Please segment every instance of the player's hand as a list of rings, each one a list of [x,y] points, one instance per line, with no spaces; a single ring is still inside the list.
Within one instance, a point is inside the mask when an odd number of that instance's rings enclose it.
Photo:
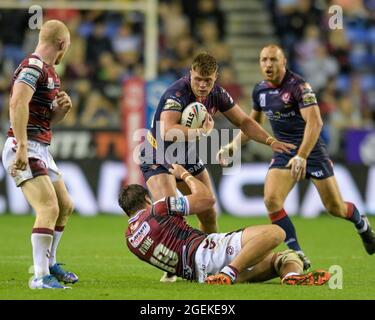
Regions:
[[[68,94],[64,91],[60,91],[57,95],[56,102],[59,109],[62,110],[67,113],[68,112],[69,112],[72,107],[72,103],[70,98]]]
[[[219,162],[220,166],[225,167],[229,166],[232,160],[233,153],[235,152],[232,148],[227,145],[227,146],[222,147],[218,152],[216,156],[216,160]]]
[[[16,148],[16,154],[14,162],[11,169],[11,174],[13,177],[16,176],[16,171],[19,170],[23,171],[26,170],[28,164],[27,145],[25,146],[17,145]]]
[[[291,150],[295,149],[296,147],[295,145],[288,143],[276,140],[277,141],[272,142],[271,147],[274,152],[283,153],[291,153]]]
[[[181,175],[186,172],[188,172],[184,167],[178,164],[171,164],[172,167],[168,171],[176,177],[176,179],[181,179]]]
[[[291,167],[291,174],[293,178],[297,181],[301,180],[300,179],[305,177],[306,173],[306,166],[307,164],[306,159],[303,158],[299,156],[296,156],[289,160],[289,161],[286,167]]]
[[[203,128],[204,135],[208,136],[211,132],[214,126],[214,121],[211,115],[207,112],[201,128],[200,130],[202,130]]]

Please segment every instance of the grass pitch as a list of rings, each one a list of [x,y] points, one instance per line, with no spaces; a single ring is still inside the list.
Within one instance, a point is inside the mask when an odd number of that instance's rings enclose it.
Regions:
[[[312,262],[314,268],[327,268],[337,264],[343,269],[343,289],[330,289],[328,285],[320,287],[299,287],[281,286],[278,279],[259,284],[242,284],[231,286],[208,286],[181,280],[171,284],[160,283],[161,271],[139,260],[129,252],[125,245],[123,233],[127,223],[125,217],[102,215],[92,218],[85,218],[75,215],[71,219],[63,236],[58,253],[58,261],[66,263],[66,268],[77,273],[80,279],[71,290],[29,290],[28,279],[32,276],[27,272],[32,263],[30,234],[34,218],[30,216],[20,216],[2,215],[0,219],[0,299],[66,299],[70,300],[89,299],[121,299],[132,300],[147,299],[168,300],[172,299],[185,300],[205,300],[218,299],[222,300],[287,299],[375,299],[375,256],[367,256],[360,239],[351,223],[324,215],[319,218],[310,220],[293,217],[300,243]],[[238,218],[222,214],[219,219],[220,231],[224,232],[234,230],[244,226],[269,223],[267,218]],[[196,217],[190,217],[190,222],[196,226]],[[375,217],[370,219],[375,226]],[[284,245],[277,249],[285,249]]]

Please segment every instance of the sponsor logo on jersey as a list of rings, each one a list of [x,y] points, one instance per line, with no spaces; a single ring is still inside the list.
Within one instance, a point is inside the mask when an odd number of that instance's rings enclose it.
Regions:
[[[157,149],[158,145],[157,140],[155,139],[150,131],[148,131],[147,136],[147,140],[151,145],[154,149]]]
[[[284,104],[288,104],[290,101],[290,96],[291,96],[289,92],[286,92],[282,94],[281,98]]]
[[[305,106],[311,105],[313,104],[317,104],[317,100],[315,94],[312,92],[308,92],[310,93],[303,94],[302,99],[304,107]]]
[[[170,211],[181,212],[185,213],[187,209],[187,206],[185,198],[181,197],[175,198],[177,197],[170,197],[169,200],[169,207]]]
[[[35,90],[36,84],[37,82],[41,73],[37,70],[33,68],[25,68],[21,70],[15,82],[24,82],[28,84],[34,88]]]
[[[54,89],[55,87],[54,82],[52,77],[48,77],[48,81],[47,88],[50,89]]]
[[[34,65],[40,68],[41,70],[43,67],[43,62],[41,60],[34,58],[29,58],[29,63],[27,64],[32,65]]]
[[[226,249],[226,254],[229,255],[233,255],[234,254],[234,250],[233,246],[228,246]]]
[[[23,68],[21,72],[22,73],[26,73],[32,75],[37,78],[39,77],[41,73],[39,73],[41,72],[33,68],[29,68],[25,67],[27,68]]]
[[[265,93],[261,93],[259,96],[259,103],[260,107],[266,107],[266,95]]]
[[[179,102],[173,99],[167,99],[164,105],[163,111],[164,110],[169,110],[182,111],[183,107]]]
[[[150,227],[148,223],[147,222],[143,222],[141,226],[139,228],[129,239],[130,244],[135,248],[137,248],[150,231]]]
[[[289,112],[285,113],[281,113],[280,111],[273,112],[272,110],[269,110],[265,112],[265,113],[267,117],[270,121],[282,121],[282,120],[296,116],[296,112],[293,110]]]
[[[153,245],[154,241],[150,236],[147,236],[146,238],[139,249],[139,250],[143,255],[147,255],[146,254],[151,247]]]

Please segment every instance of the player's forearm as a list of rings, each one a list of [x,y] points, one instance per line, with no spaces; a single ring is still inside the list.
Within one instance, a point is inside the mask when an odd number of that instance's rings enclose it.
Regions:
[[[307,159],[307,158],[316,144],[321,132],[322,124],[318,122],[316,122],[308,121],[305,128],[303,140],[298,150],[297,155],[305,159]]]
[[[52,113],[51,124],[55,124],[60,122],[64,120],[69,111],[66,111],[61,109],[57,109],[55,108]]]
[[[208,188],[201,181],[194,177],[187,171],[181,175],[182,180],[187,184],[192,194],[188,196],[190,207],[190,213],[199,213],[206,210],[210,208],[215,204],[215,200]]]
[[[263,144],[267,144],[269,145],[272,137],[269,133],[262,128],[259,123],[258,123],[253,119],[249,117],[247,119],[243,121],[240,127],[241,131],[244,133],[244,137],[241,136],[241,143],[247,142],[251,139],[255,141]]]
[[[12,129],[18,145],[23,146],[27,146],[27,125],[29,117],[29,109],[28,105],[19,100],[15,101],[11,101],[10,106],[10,120]]]
[[[251,139],[242,132],[244,131],[241,131],[234,139],[231,144],[231,149],[234,150],[250,141]],[[251,118],[259,124],[262,125],[264,121],[264,117],[263,117],[261,112],[256,112],[252,111],[250,115]]]
[[[224,148],[229,150],[233,152],[233,151],[235,152],[237,150],[244,144],[250,140],[250,138],[248,138],[242,131],[236,135],[232,141],[233,142],[228,143]]]

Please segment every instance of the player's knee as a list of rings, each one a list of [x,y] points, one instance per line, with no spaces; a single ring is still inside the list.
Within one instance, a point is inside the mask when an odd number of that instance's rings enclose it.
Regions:
[[[276,239],[277,245],[283,243],[286,237],[286,233],[285,232],[282,228],[277,225],[272,225],[274,228],[274,234]]]
[[[280,244],[285,240],[286,235],[283,229],[277,225],[270,225],[268,229],[268,233],[267,237],[271,243],[272,247],[276,247]]]
[[[265,205],[268,211],[273,212],[277,210],[278,208],[282,207],[282,202],[277,196],[273,195],[265,195],[264,200]]]
[[[72,214],[74,207],[74,206],[73,202],[69,199],[69,200],[63,203],[61,208],[60,209],[60,215],[64,215],[64,216],[68,217]]]
[[[268,225],[263,227],[262,232],[258,234],[258,239],[264,243],[268,249],[272,249],[278,246],[279,245],[284,241],[285,237],[285,233],[282,228],[276,225]]]
[[[52,221],[57,221],[59,214],[59,207],[57,203],[57,201],[52,201],[52,200],[50,201],[45,203],[43,207],[44,214]]]

